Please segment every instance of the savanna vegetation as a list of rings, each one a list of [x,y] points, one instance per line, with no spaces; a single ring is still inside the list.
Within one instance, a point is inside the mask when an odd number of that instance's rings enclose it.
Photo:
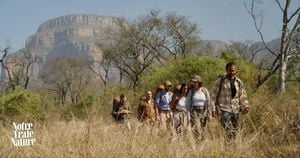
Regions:
[[[201,41],[197,33],[197,27],[185,17],[172,13],[161,16],[159,11],[155,10],[133,21],[122,19],[117,20],[117,29],[113,31],[108,30],[107,37],[114,37],[99,45],[104,51],[104,58],[102,64],[106,71],[98,74],[82,59],[64,58],[52,61],[41,76],[42,84],[33,84],[29,87],[17,82],[11,87],[9,83],[6,89],[0,92],[0,157],[159,157],[298,157],[300,153],[300,111],[299,48],[296,56],[289,61],[285,84],[285,92],[281,93],[278,81],[281,76],[277,71],[262,68],[260,64],[255,64],[252,60],[241,55],[243,51],[235,54],[233,47],[221,51],[218,56],[203,56],[207,50],[199,49],[198,45]],[[210,91],[218,76],[225,73],[225,64],[230,61],[235,61],[238,66],[238,75],[243,81],[249,96],[250,112],[241,116],[239,133],[236,140],[229,142],[225,140],[224,133],[217,118],[210,120],[205,130],[205,139],[200,141],[196,140],[191,132],[176,134],[172,131],[163,132],[157,127],[153,127],[140,123],[136,117],[137,106],[139,99],[147,89],[154,92],[157,86],[166,80],[170,80],[175,86],[184,82],[189,83],[192,76],[199,75],[203,78],[204,84]],[[129,119],[131,128],[123,124],[116,124],[111,117],[112,98],[120,94],[126,94],[133,109]],[[33,136],[37,141],[33,146],[25,147],[14,147],[10,141],[13,134],[13,122],[33,122]],[[111,68],[117,69],[120,73],[120,81],[113,83],[109,83],[107,75]],[[261,82],[261,75],[269,75],[265,81]],[[11,80],[17,79],[18,75],[12,75]],[[5,58],[0,61],[5,65]]]

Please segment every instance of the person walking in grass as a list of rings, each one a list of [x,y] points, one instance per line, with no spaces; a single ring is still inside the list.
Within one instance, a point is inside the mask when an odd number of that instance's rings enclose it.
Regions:
[[[179,93],[174,95],[172,100],[171,103],[170,103],[174,112],[173,117],[174,115],[173,122],[173,126],[177,133],[181,133],[187,131],[189,123],[189,116],[187,106],[187,97],[189,90],[189,89],[188,85],[184,84],[181,84],[179,91]]]
[[[246,91],[241,80],[236,76],[237,68],[236,64],[233,62],[229,62],[226,66],[226,75],[219,77],[215,83],[214,89],[211,98],[212,102],[212,116],[220,115],[220,122],[226,133],[226,137],[229,139],[235,139],[237,130],[238,129],[239,113],[245,114],[249,112],[249,104]]]
[[[126,96],[122,94],[123,95],[118,96],[113,99],[113,104],[112,113],[111,113],[113,117],[117,123],[121,123],[121,124],[126,122],[127,119],[128,121],[128,117],[131,112],[130,111],[130,106],[127,100],[127,98]]]
[[[191,80],[192,82],[192,87],[188,94],[188,107],[189,111],[191,114],[191,121],[192,129],[198,139],[200,139],[204,138],[204,127],[206,126],[206,122],[210,111],[210,98],[209,91],[203,86],[203,82],[201,77],[199,75],[195,75],[193,79]]]
[[[145,95],[140,100],[138,107],[138,119],[142,122],[144,122],[148,124],[154,124],[156,122],[156,118],[157,114],[156,113],[156,109],[154,104],[154,100],[152,96],[152,91],[148,90]]]
[[[155,99],[155,104],[157,111],[159,115],[160,124],[162,129],[172,128],[172,113],[171,109],[170,104],[173,94],[170,89],[172,85],[170,81],[165,81],[164,84],[164,89],[163,89],[156,94]]]

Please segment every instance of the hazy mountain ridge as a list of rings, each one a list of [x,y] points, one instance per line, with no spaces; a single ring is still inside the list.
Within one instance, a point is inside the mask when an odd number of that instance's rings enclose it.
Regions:
[[[103,34],[106,29],[115,26],[114,24],[116,17],[102,16],[97,15],[81,14],[77,14],[75,15],[68,15],[60,17],[55,18],[47,21],[40,25],[36,33],[27,38],[26,42],[25,49],[29,49],[35,56],[39,57],[38,62],[33,65],[31,71],[33,76],[37,77],[41,70],[41,69],[46,62],[54,59],[60,57],[78,57],[89,61],[100,62],[102,59],[102,53],[100,49],[95,44],[103,39]],[[1,76],[2,80],[6,76],[2,68]],[[20,50],[15,53],[20,53]]]
[[[38,62],[35,63],[32,68],[32,72],[33,76],[38,77],[38,75],[42,70],[43,65],[48,61],[52,60],[59,57],[78,57],[88,61],[100,62],[102,59],[102,51],[94,44],[103,41],[103,36],[107,28],[115,27],[115,20],[117,17],[104,16],[84,14],[77,14],[75,15],[68,15],[52,19],[45,22],[40,25],[35,34],[27,38],[26,43],[25,49],[29,49],[35,56],[39,57]],[[218,56],[222,50],[225,50],[229,44],[223,41],[217,40],[202,40],[200,43],[199,54],[203,55]],[[275,48],[278,44],[278,39],[269,42],[268,44],[271,48]],[[250,46],[258,48],[262,47],[262,42],[256,42]],[[260,53],[258,59],[269,53]],[[5,73],[1,72],[2,80]]]
[[[68,15],[60,17],[47,21],[41,25],[38,29],[37,33],[29,37],[26,41],[26,48],[29,48],[33,50],[43,50],[36,53],[47,55],[54,58],[61,56],[65,56],[64,54],[77,56],[78,55],[82,57],[97,61],[101,60],[101,57],[96,57],[94,52],[100,53],[101,51],[96,47],[95,43],[101,41],[105,28],[114,26],[114,17],[103,16],[82,14],[76,15]]]

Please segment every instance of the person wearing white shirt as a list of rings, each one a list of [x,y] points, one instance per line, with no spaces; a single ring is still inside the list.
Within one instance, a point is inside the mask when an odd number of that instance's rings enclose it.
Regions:
[[[179,93],[175,95],[174,96],[171,102],[171,105],[174,112],[173,121],[173,126],[177,133],[181,133],[187,130],[188,130],[189,120],[187,106],[187,96],[189,89],[188,85],[187,85],[183,83],[180,87]]]
[[[204,86],[203,88],[203,83],[201,78],[199,75],[195,75],[193,79],[191,80],[193,85],[193,88],[189,91],[187,108],[188,110],[191,114],[191,120],[192,130],[195,131],[196,136],[201,139],[202,138],[203,138],[204,127],[205,127],[208,115],[210,112],[210,96],[208,91]]]

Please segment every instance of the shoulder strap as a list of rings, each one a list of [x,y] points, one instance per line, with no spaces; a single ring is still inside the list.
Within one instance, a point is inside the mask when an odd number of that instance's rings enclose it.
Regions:
[[[239,87],[239,88],[243,88],[243,84],[241,80],[239,79],[237,79],[237,80]]]
[[[219,101],[218,102],[219,99],[219,98],[222,88],[225,78],[225,76],[224,75],[220,76],[219,88],[216,98],[216,103],[220,104],[218,103]]]
[[[191,98],[187,98],[189,101],[189,105],[188,103],[189,109],[187,109],[191,112],[193,109],[193,105],[192,107],[193,101],[193,97],[195,92],[194,88],[191,88],[189,94],[191,95],[189,97]]]
[[[208,94],[208,90],[204,87],[202,87],[202,90],[206,97]]]
[[[192,103],[193,100],[193,97],[195,93],[195,89],[193,87],[191,90],[191,95],[190,100],[192,105],[193,101]]]

